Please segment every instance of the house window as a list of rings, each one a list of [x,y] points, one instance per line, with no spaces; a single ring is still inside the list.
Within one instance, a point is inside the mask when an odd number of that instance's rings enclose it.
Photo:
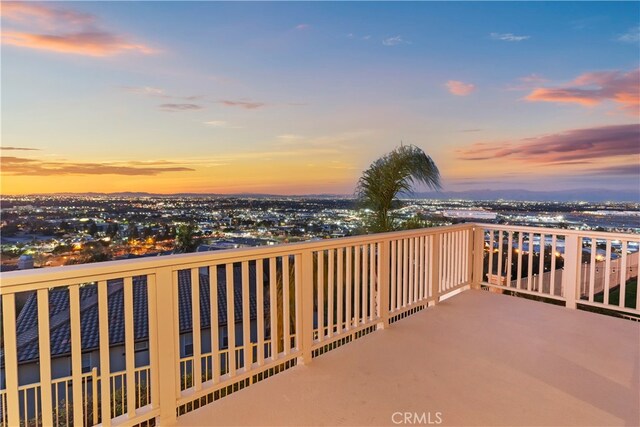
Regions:
[[[221,339],[222,343],[221,348],[226,349],[228,348],[228,332],[226,328],[222,330]]]
[[[184,335],[182,336],[183,346],[182,344],[183,349],[183,353],[184,357],[191,356],[193,355],[193,344],[192,337],[189,335]]]
[[[138,342],[134,344],[134,348],[136,352],[139,351],[147,350],[148,348],[148,341],[141,341],[143,342]]]
[[[92,367],[92,360],[91,353],[83,353],[82,356],[82,373],[86,373],[91,371]]]

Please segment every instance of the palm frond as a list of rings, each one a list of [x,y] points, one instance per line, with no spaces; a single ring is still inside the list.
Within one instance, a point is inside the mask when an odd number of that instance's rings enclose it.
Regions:
[[[368,169],[364,171],[358,182],[356,193],[363,207],[371,209],[373,213],[369,226],[370,230],[375,232],[384,231],[389,231],[393,229],[393,219],[390,214],[398,195],[402,193],[410,193],[416,184],[423,184],[432,189],[437,189],[441,188],[439,171],[433,160],[421,149],[413,145],[401,145],[392,151],[373,162]]]

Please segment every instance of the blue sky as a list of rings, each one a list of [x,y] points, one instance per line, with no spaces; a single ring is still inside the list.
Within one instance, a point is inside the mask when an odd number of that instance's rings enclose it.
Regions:
[[[363,168],[402,141],[422,147],[440,166],[446,190],[491,188],[556,189],[589,188],[634,189],[640,184],[638,103],[640,2],[606,2],[306,3],[123,2],[20,3],[3,1],[2,20],[2,192],[6,194],[65,191],[98,191],[318,193],[351,193]]]

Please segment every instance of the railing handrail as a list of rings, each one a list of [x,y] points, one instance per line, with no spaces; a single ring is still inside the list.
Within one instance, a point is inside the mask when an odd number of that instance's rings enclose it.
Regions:
[[[0,295],[38,288],[37,284],[47,284],[51,282],[64,281],[70,284],[76,284],[84,281],[91,282],[92,278],[113,275],[118,277],[142,275],[151,273],[156,269],[166,267],[177,269],[189,268],[195,264],[223,264],[227,262],[236,262],[246,258],[255,259],[256,256],[272,257],[300,253],[304,251],[313,251],[337,248],[345,246],[387,241],[404,238],[418,234],[425,236],[442,232],[446,232],[472,228],[475,223],[465,223],[455,225],[382,233],[370,234],[323,240],[280,244],[276,245],[241,248],[183,254],[177,254],[126,260],[118,260],[95,263],[27,270],[0,273]],[[30,289],[15,289],[29,283]]]
[[[557,228],[530,226],[505,225],[490,223],[479,223],[471,223],[475,226],[480,226],[489,229],[518,232],[550,234],[563,235],[567,235],[590,238],[616,240],[640,240],[640,234],[606,232]]]

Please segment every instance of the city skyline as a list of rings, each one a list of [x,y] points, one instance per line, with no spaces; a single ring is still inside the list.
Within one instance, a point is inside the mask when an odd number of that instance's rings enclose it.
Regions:
[[[640,132],[639,3],[212,3],[143,2],[139,3],[83,2],[61,3],[2,2],[2,194],[143,191],[155,193],[269,193],[273,194],[352,193],[362,170],[378,157],[402,142],[422,147],[439,165],[446,191],[485,189],[565,190],[579,188],[635,190],[640,182]]]

